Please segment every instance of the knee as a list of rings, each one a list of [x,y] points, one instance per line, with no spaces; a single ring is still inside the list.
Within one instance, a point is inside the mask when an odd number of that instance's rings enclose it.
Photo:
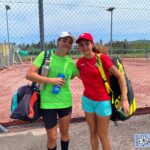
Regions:
[[[95,129],[91,130],[90,129],[90,133],[91,137],[97,137],[98,135],[97,130]]]
[[[99,138],[102,143],[105,143],[109,141],[108,135],[104,134],[99,134]]]
[[[47,147],[50,149],[54,148],[55,146],[56,148],[56,136],[48,136]]]
[[[56,143],[57,137],[56,135],[50,136],[49,134],[48,137],[48,143]]]

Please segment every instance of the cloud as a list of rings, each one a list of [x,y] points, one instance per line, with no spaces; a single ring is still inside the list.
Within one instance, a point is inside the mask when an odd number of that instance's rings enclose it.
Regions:
[[[116,7],[113,13],[113,37],[119,40],[124,37],[133,38],[133,34],[136,39],[143,38],[150,38],[146,35],[150,34],[150,1],[148,0],[87,0],[44,0],[44,13],[45,35],[45,41],[51,40],[56,38],[59,32],[64,31],[71,31],[76,37],[82,32],[88,31],[92,33],[97,41],[100,39],[104,39],[104,41],[109,41],[110,27],[110,13],[105,9],[111,6]],[[16,0],[12,0],[12,2],[0,2],[0,23],[0,36],[1,34],[0,42],[7,39],[6,24],[6,14],[5,5],[8,4],[11,8],[11,10],[8,10],[9,25],[10,35],[10,40],[14,42],[21,42],[23,38],[25,42],[39,42],[39,30],[38,1],[36,0],[27,1],[23,0],[19,0],[23,3],[20,3]]]

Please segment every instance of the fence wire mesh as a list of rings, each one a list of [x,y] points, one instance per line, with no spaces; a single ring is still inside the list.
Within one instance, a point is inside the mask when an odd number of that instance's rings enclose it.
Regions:
[[[145,104],[139,105],[141,107],[150,106],[149,99],[150,101],[150,96],[147,90],[149,89],[148,80],[145,81],[148,77],[146,73],[138,74],[142,71],[148,73],[149,68],[150,46],[150,0],[128,0],[124,1],[120,0],[68,0],[43,0],[44,18],[44,27],[45,49],[51,49],[56,48],[56,41],[58,34],[62,31],[70,31],[75,37],[84,32],[89,32],[93,35],[95,43],[97,43],[108,46],[112,43],[112,53],[122,57],[124,61],[126,60],[125,66],[127,69],[128,74],[133,84],[134,88],[137,93],[136,95],[139,102],[145,97],[149,100]],[[11,65],[15,63],[32,59],[34,55],[36,55],[41,51],[40,47],[39,16],[39,0],[11,0],[13,1],[5,0],[0,0],[0,40],[0,68]],[[10,121],[9,116],[11,99],[12,93],[16,90],[18,86],[29,82],[23,79],[27,66],[29,67],[29,63],[24,63],[25,70],[23,70],[16,76],[17,71],[12,73],[7,74],[8,69],[1,72],[0,82],[3,86],[0,91],[0,104],[6,108],[4,110],[0,108],[0,110],[3,114],[7,109],[6,119],[2,118],[1,117],[0,122],[6,122]],[[82,85],[76,78],[72,85],[75,107],[74,111],[78,117],[83,116],[83,112],[79,111],[80,106],[76,102],[79,100],[82,93]],[[72,58],[76,55],[80,56],[79,52],[75,50],[76,46],[75,44],[71,54]],[[16,80],[6,82],[6,78],[10,76]],[[8,71],[15,69],[19,65],[15,65]],[[111,7],[115,8],[112,12],[107,9]],[[145,82],[140,82],[142,78]],[[112,20],[112,29],[111,26],[111,18]],[[8,93],[6,89],[10,89]],[[8,104],[5,103],[9,100]],[[140,87],[141,91],[139,89],[139,83]],[[77,92],[77,86],[79,90]],[[81,95],[78,98],[77,95]],[[15,57],[18,56],[18,59]]]
[[[123,1],[119,0],[115,1],[104,0],[100,1],[96,0],[76,0],[72,1],[68,0],[43,0],[44,18],[45,48],[53,48],[55,43],[58,33],[62,31],[69,31],[76,37],[83,32],[90,32],[94,37],[95,43],[110,44],[111,40],[111,17],[112,19],[112,48],[119,49],[140,49],[144,48],[148,52],[150,48],[150,42],[149,38],[150,32],[150,0],[139,0],[137,1],[133,0]],[[24,1],[26,0],[14,0],[12,1],[0,1],[0,11],[1,9],[0,19],[1,23],[0,28],[1,37],[0,38],[0,43],[15,44],[21,48],[21,49],[32,50],[35,48],[40,49],[39,18],[39,0]],[[114,6],[115,10],[111,11],[107,9]],[[141,44],[138,42],[140,40]]]

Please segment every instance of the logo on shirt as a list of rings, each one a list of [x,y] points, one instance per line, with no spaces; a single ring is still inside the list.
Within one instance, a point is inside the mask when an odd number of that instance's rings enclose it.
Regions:
[[[79,65],[82,67],[86,65],[87,64],[83,63]]]

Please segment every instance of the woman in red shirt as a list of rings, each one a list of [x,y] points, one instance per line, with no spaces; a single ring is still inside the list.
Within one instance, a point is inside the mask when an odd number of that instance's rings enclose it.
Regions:
[[[99,140],[100,140],[102,144],[103,150],[110,150],[111,148],[110,142],[108,136],[108,129],[111,113],[112,115],[111,101],[110,97],[108,94],[105,86],[100,72],[96,64],[96,53],[92,50],[94,45],[93,38],[91,34],[89,33],[82,33],[78,38],[76,42],[78,45],[79,50],[83,53],[84,56],[77,61],[77,65],[79,72],[80,77],[83,83],[85,89],[84,90],[82,98],[82,108],[85,112],[85,114],[86,120],[90,130],[90,138],[92,149],[93,150],[98,150],[99,148]],[[129,105],[127,97],[127,93],[126,89],[125,80],[123,76],[119,71],[113,64],[111,60],[108,56],[108,55],[103,53],[100,57],[105,71],[106,76],[109,83],[109,74],[112,74],[117,77],[121,89],[121,93],[123,102],[122,103],[122,107],[127,115],[129,112]]]

